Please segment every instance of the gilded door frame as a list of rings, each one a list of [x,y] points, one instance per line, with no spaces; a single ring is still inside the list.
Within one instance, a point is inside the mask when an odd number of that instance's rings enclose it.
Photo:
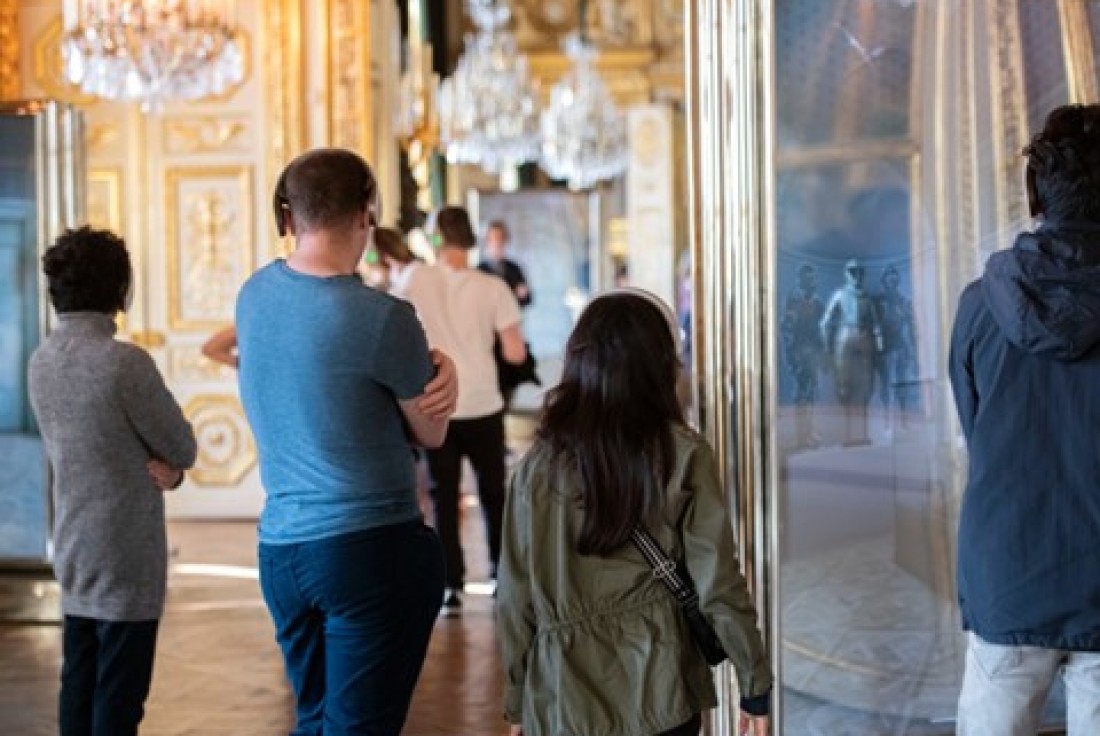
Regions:
[[[774,93],[773,4],[767,0],[699,0],[685,4],[685,49],[687,80],[690,239],[693,262],[696,345],[702,346],[693,357],[701,428],[714,447],[733,508],[741,560],[761,614],[761,625],[778,671],[777,601],[777,513],[768,507],[776,497],[768,494],[777,460],[767,427],[774,410],[774,294],[775,274],[773,102]],[[733,671],[727,663],[717,670],[719,701],[710,725],[714,736],[731,736],[737,732]],[[779,712],[774,709],[773,732],[782,733]]]

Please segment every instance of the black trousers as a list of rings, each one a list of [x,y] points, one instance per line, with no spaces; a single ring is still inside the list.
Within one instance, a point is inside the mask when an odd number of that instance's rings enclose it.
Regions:
[[[475,474],[480,502],[484,517],[490,560],[490,576],[495,579],[500,554],[505,478],[506,473],[503,411],[485,417],[451,420],[444,444],[440,448],[427,451],[435,511],[435,523],[444,551],[446,587],[460,589],[464,581],[465,569],[459,533],[459,502],[462,458],[469,458]]]
[[[143,707],[151,683],[158,625],[158,620],[135,622],[114,622],[66,615],[63,625],[63,658],[59,704],[60,736],[135,736],[144,713]]]
[[[680,726],[657,735],[660,736],[698,736],[701,730],[702,724],[701,715],[697,714],[690,720]]]

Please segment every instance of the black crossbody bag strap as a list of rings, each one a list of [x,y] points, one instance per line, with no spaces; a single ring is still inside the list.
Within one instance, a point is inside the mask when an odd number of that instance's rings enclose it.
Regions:
[[[653,575],[662,582],[671,593],[685,616],[694,639],[709,665],[714,666],[727,659],[727,655],[713,628],[699,609],[698,596],[692,585],[681,576],[677,564],[667,555],[649,532],[642,527],[638,527],[631,533],[631,540],[641,553],[653,571]]]

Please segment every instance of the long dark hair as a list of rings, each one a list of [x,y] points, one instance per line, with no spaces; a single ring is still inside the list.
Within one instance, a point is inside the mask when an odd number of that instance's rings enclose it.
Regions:
[[[567,343],[562,380],[547,396],[537,438],[548,446],[559,469],[575,471],[579,479],[583,521],[576,544],[579,554],[606,555],[623,545],[636,527],[664,506],[664,488],[670,479],[675,453],[672,428],[684,419],[675,391],[679,363],[671,326],[660,308],[647,298],[633,293],[612,293],[595,299],[583,312]]]

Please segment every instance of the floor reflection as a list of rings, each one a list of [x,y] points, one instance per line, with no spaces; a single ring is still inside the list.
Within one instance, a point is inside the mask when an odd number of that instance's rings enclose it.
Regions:
[[[854,447],[827,440],[836,436],[840,418],[827,408],[817,411],[819,434],[825,441],[812,448],[788,448],[783,461],[779,584],[784,733],[789,736],[906,735],[952,734],[966,650],[954,589],[954,554],[958,502],[965,466],[953,448],[941,441],[931,419],[910,416],[905,424],[887,422],[881,413],[871,412],[872,442]],[[780,441],[794,437],[792,414],[780,413]],[[1064,697],[1059,689],[1051,697],[1050,714],[1064,714]]]

